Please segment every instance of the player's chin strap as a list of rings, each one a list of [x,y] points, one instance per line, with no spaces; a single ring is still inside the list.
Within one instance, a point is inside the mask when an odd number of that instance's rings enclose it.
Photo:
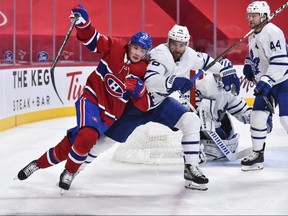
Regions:
[[[252,152],[252,147],[248,148],[245,149],[238,152],[233,153],[227,146],[215,131],[215,125],[213,119],[213,113],[212,115],[215,105],[215,100],[203,99],[202,98],[201,105],[199,108],[199,114],[201,122],[202,131],[204,132],[206,136],[210,137],[213,141],[227,158],[230,161],[234,161],[245,157],[251,154]],[[197,113],[197,111],[188,100],[187,102],[188,106],[190,107],[193,112]]]

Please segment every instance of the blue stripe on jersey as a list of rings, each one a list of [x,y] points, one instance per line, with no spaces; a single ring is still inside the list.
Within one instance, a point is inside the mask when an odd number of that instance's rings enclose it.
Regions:
[[[242,111],[246,106],[246,104],[244,104],[241,108],[236,110],[237,111],[231,112],[231,115],[234,115]]]
[[[147,70],[146,73],[144,80],[145,81],[151,77],[152,76],[159,74],[159,72],[151,70]]]
[[[210,59],[210,55],[208,55],[206,60],[204,59],[205,60],[203,68],[204,69],[207,65]]]
[[[103,60],[100,60],[100,61],[97,67],[97,72],[102,76],[102,80],[106,74],[111,73],[111,71],[108,67]]]
[[[228,107],[227,110],[231,112],[230,114],[234,115],[240,112],[246,107],[246,103],[245,102],[244,104],[241,100],[238,104],[232,107]],[[233,112],[230,111],[234,109],[236,109],[234,108],[238,108]],[[243,103],[243,105],[241,107],[240,105]]]
[[[275,62],[270,62],[270,65],[275,65],[284,66],[288,66],[288,63],[281,63],[277,62],[273,63]]]
[[[283,58],[287,58],[288,56],[286,55],[276,55],[278,56],[274,56],[270,58],[270,63],[271,65],[271,61],[275,60],[273,59]]]
[[[96,51],[97,43],[97,38],[99,37],[97,37],[99,33],[97,32],[98,33],[94,34],[92,38],[91,38],[89,43],[87,44],[84,45],[91,51],[94,52]]]
[[[227,110],[229,110],[233,109],[238,106],[243,102],[241,100],[239,103],[234,106],[227,108]]]
[[[262,77],[266,76],[267,77],[274,82],[276,82],[273,78],[267,75],[263,75]]]

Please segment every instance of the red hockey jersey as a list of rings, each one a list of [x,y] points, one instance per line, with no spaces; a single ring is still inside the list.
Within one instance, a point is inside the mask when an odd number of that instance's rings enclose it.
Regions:
[[[130,98],[130,94],[125,89],[124,82],[126,75],[131,74],[137,76],[143,80],[146,72],[147,62],[143,60],[137,63],[131,63],[128,58],[127,51],[128,43],[124,40],[112,37],[107,37],[100,34],[92,25],[87,29],[81,29],[77,28],[77,37],[90,51],[104,54],[95,71],[90,74],[87,80],[83,95],[84,96],[99,106],[101,114],[101,117],[105,124],[112,125],[114,121],[118,119],[122,114],[126,104]]]

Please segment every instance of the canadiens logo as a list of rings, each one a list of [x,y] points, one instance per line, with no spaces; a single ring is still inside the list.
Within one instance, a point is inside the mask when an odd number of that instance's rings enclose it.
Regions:
[[[105,87],[108,92],[113,96],[119,98],[119,97],[123,97],[123,95],[125,92],[125,87],[122,81],[113,74],[106,74],[104,78]]]

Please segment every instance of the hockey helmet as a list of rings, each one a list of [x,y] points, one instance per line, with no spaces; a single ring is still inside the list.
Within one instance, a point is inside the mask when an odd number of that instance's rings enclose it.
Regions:
[[[176,41],[185,42],[189,42],[190,38],[190,35],[187,27],[186,26],[182,26],[175,24],[172,28],[168,33],[168,38]]]
[[[264,14],[266,14],[268,18],[270,15],[270,8],[267,2],[265,1],[255,1],[248,5],[248,6],[246,10],[247,15],[249,13],[259,13],[261,18],[262,18]]]
[[[148,51],[151,49],[152,45],[152,38],[148,33],[141,31],[136,33],[131,37],[131,39],[130,43],[136,44],[137,45]]]

